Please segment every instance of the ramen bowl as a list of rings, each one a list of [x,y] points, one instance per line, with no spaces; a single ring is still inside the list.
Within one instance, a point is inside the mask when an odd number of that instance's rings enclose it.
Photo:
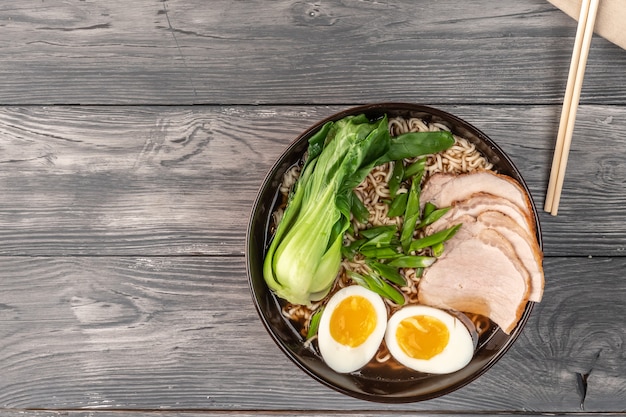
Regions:
[[[246,244],[246,267],[253,303],[266,330],[283,353],[309,376],[323,384],[341,393],[364,400],[387,403],[398,403],[415,402],[433,398],[449,393],[469,383],[484,373],[504,355],[520,334],[533,308],[534,302],[527,302],[523,315],[509,335],[494,325],[489,331],[481,335],[473,357],[468,365],[458,371],[447,374],[429,374],[412,371],[383,371],[376,366],[349,373],[339,373],[328,367],[317,350],[306,342],[294,324],[281,313],[281,302],[268,288],[263,277],[263,261],[271,239],[270,230],[273,212],[281,199],[279,189],[284,173],[301,160],[308,146],[308,139],[326,123],[352,115],[364,114],[373,121],[386,114],[389,118],[401,116],[405,118],[418,117],[428,122],[446,125],[454,134],[467,138],[494,165],[494,169],[517,180],[532,201],[529,190],[519,171],[501,148],[485,134],[467,122],[449,113],[424,105],[401,103],[379,103],[350,108],[317,122],[298,136],[279,157],[266,176],[252,208],[248,226]],[[531,203],[539,247],[542,248],[541,230],[535,205]]]

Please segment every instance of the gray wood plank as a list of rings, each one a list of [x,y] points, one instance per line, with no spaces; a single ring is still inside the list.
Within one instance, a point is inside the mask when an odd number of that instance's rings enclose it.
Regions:
[[[115,417],[121,414],[128,417],[211,417],[218,416],[241,417],[265,417],[288,416],[311,417],[406,417],[424,416],[449,417],[458,416],[459,413],[400,411],[318,411],[311,412],[303,411],[246,410],[242,411],[186,411],[132,411],[128,410],[120,411],[95,410],[81,411],[76,410],[66,411],[50,411],[12,410],[4,411],[0,410],[0,417],[13,417],[18,414],[22,417]],[[597,417],[622,415],[613,413],[576,413],[577,416],[592,416]],[[545,416],[545,414],[537,413],[524,413],[524,416],[533,417]],[[485,414],[462,413],[468,417],[481,417]],[[506,416],[511,414],[504,412],[488,414],[494,416]]]
[[[621,153],[626,143],[626,52],[603,39],[593,38],[559,217],[541,213],[545,250],[546,293],[516,344],[499,363],[473,383],[445,397],[415,404],[382,405],[342,396],[308,377],[280,352],[260,324],[248,291],[243,254],[247,215],[266,171],[295,136],[315,121],[358,102],[405,101],[436,105],[471,121],[498,142],[520,168],[540,209],[543,203],[576,23],[544,0],[459,1],[293,1],[163,0],[50,2],[28,0],[0,5],[0,417],[113,416],[234,416],[319,415],[333,416],[484,415],[626,415],[626,363],[623,350],[626,284],[622,277],[626,259],[626,165]]]
[[[348,106],[280,106],[108,107],[35,107],[0,107],[0,190],[0,254],[59,255],[93,254],[164,255],[191,254],[216,255],[241,255],[249,212],[265,174],[288,144],[302,131],[318,120]],[[541,213],[546,255],[623,255],[626,244],[626,202],[625,163],[617,150],[626,147],[626,109],[621,106],[587,106],[580,107],[559,215],[554,217]],[[538,208],[542,210],[560,111],[560,106],[491,106],[440,106],[471,122],[489,135],[508,152],[527,180]]]
[[[50,411],[32,410],[0,410],[0,417],[13,417],[18,414],[22,417],[113,417],[121,415],[133,417],[211,417],[224,416],[233,417],[271,417],[284,416],[315,417],[412,417],[416,416],[425,417],[452,417],[460,415],[460,413],[448,413],[436,411],[387,411],[382,410],[374,411],[365,410],[361,411],[307,411],[299,410],[295,411],[269,410],[225,410],[177,411],[168,410],[148,411],[124,410],[123,412],[103,410],[87,410],[83,411],[75,410]],[[559,414],[564,416],[571,415],[578,417],[611,417],[622,415],[617,413],[594,413],[577,412],[571,414],[567,413]],[[524,412],[523,416],[534,417],[554,415],[554,413],[538,413]],[[511,416],[509,412],[490,412],[489,416]],[[472,417],[481,417],[486,414],[462,413],[463,416]]]
[[[442,104],[465,103],[558,103],[562,100],[576,25],[573,20],[544,0],[501,0],[495,6],[491,0],[474,1],[471,6],[452,0],[432,2],[397,1],[390,2],[326,1],[322,4],[290,0],[237,2],[227,0],[201,1],[128,1],[44,3],[38,0],[25,0],[17,8],[10,1],[0,6],[0,104],[201,104],[340,103],[379,100],[416,100]],[[598,36],[593,42],[582,97],[582,103],[626,104],[626,52]]]
[[[305,375],[280,352],[262,326],[251,302],[242,257],[0,257],[0,336],[0,410],[205,410],[243,412],[247,410],[276,411],[312,410],[316,411],[351,410],[364,413],[391,412],[497,413],[501,411],[530,413],[579,412],[625,412],[626,364],[623,353],[626,282],[621,277],[626,264],[625,258],[548,258],[546,264],[547,285],[544,301],[536,307],[525,329],[513,348],[491,370],[469,385],[445,397],[414,404],[384,405],[357,400],[338,394]],[[588,384],[585,396],[579,389],[579,379],[584,376]]]

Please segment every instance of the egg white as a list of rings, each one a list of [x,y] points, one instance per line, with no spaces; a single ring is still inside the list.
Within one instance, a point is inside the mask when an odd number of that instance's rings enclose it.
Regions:
[[[318,331],[318,345],[322,356],[326,364],[335,371],[341,373],[347,373],[355,371],[363,367],[373,358],[380,346],[384,337],[387,321],[387,310],[384,302],[379,295],[359,285],[353,285],[341,289],[330,298],[321,316]],[[377,318],[375,328],[368,338],[360,346],[353,347],[341,344],[333,338],[330,332],[330,321],[332,314],[341,301],[350,296],[361,296],[368,300],[374,308]]]
[[[392,315],[388,322],[385,337],[385,342],[390,353],[401,364],[411,369],[425,373],[442,374],[454,372],[466,366],[472,359],[475,347],[474,339],[468,329],[458,318],[447,312],[431,307],[420,305],[411,305],[403,308]],[[399,346],[396,336],[397,327],[402,320],[414,316],[423,316],[434,317],[442,322],[448,329],[450,336],[447,346],[438,354],[429,359],[419,359],[408,356]]]

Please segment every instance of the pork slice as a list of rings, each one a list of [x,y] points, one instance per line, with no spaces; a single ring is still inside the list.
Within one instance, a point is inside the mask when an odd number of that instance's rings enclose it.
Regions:
[[[511,177],[484,170],[454,176],[450,174],[437,173],[432,175],[424,185],[421,194],[421,203],[431,202],[439,208],[451,206],[454,202],[468,199],[474,194],[482,192],[507,199],[517,206],[524,213],[531,218],[533,213],[530,198],[518,182]]]
[[[456,175],[448,173],[433,173],[428,179],[426,183],[422,188],[420,198],[422,202],[431,201],[432,198],[439,193],[446,183],[456,177]]]
[[[442,256],[431,266],[425,270],[418,287],[418,299],[420,303],[440,308],[484,315],[497,324],[505,333],[510,334],[521,317],[527,303],[530,290],[530,276],[517,256],[513,247],[499,232],[489,229],[482,229],[476,236],[466,231],[453,238]]]
[[[517,256],[530,275],[530,288],[529,301],[540,302],[542,298],[545,282],[543,268],[543,254],[534,235],[530,235],[527,231],[508,215],[496,210],[491,210],[486,205],[484,211],[447,218],[444,216],[425,231],[429,234],[448,228],[460,223],[462,224],[461,228],[446,246],[446,251],[463,239],[475,237],[485,228],[497,231],[511,244]]]
[[[529,235],[527,231],[515,222],[512,218],[507,215],[497,211],[485,211],[477,216],[477,222],[502,234],[512,245],[520,260],[530,275],[530,286],[529,301],[540,302],[542,298],[544,287],[543,254],[534,235]]]
[[[509,200],[505,198],[483,192],[478,192],[463,200],[455,201],[449,211],[442,217],[427,228],[427,233],[432,233],[443,229],[445,225],[464,215],[469,215],[475,217],[486,211],[498,211],[510,217],[517,223],[527,231],[529,235],[535,236],[536,232],[536,228],[533,219],[529,216],[516,205]]]

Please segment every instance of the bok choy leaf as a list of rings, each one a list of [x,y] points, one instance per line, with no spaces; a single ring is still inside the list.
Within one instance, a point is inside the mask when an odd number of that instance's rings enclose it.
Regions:
[[[292,303],[307,305],[324,297],[330,289],[340,267],[343,234],[349,226],[352,203],[352,191],[365,177],[379,157],[387,152],[390,142],[386,116],[373,123],[363,115],[347,117],[336,122],[330,122],[323,127],[320,134],[314,135],[309,142],[309,156],[285,210],[283,218],[278,225],[264,262],[264,277],[267,284],[278,296]],[[323,136],[324,146],[320,151]]]

